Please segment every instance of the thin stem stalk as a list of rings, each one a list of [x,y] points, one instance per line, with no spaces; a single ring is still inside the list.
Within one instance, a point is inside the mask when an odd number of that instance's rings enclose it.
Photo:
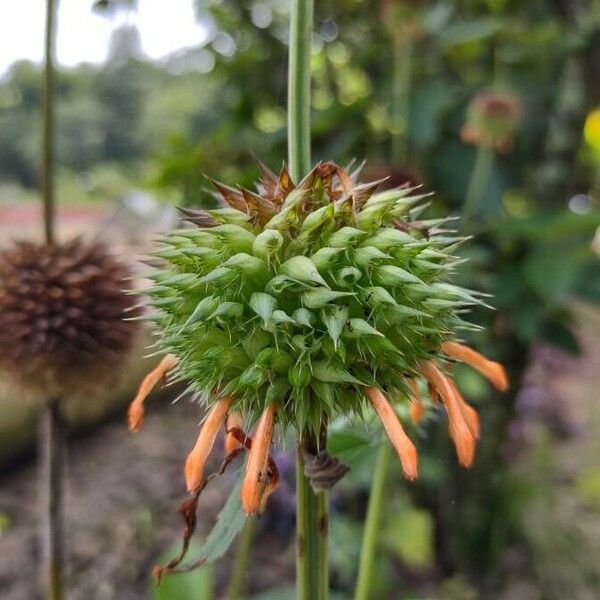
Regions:
[[[311,44],[314,7],[313,0],[292,0],[290,30],[288,77],[288,158],[290,173],[293,179],[298,181],[310,170],[311,160],[310,90],[311,84]]]
[[[392,109],[391,159],[394,166],[405,164],[408,157],[408,131],[410,103],[410,92],[412,77],[412,66],[413,44],[411,33],[400,26],[394,35],[393,46]]]
[[[324,492],[315,493],[304,473],[304,451],[316,453],[316,444],[305,436],[304,441],[298,444],[296,470],[297,545],[297,600],[327,600],[329,588],[328,565],[328,494]]]
[[[65,553],[64,540],[64,463],[65,437],[59,399],[51,399],[42,409],[39,422],[39,438],[40,482],[42,506],[41,551],[41,584],[44,598],[48,600],[60,600],[63,595],[63,565]]]
[[[56,0],[46,0],[45,50],[45,58],[43,88],[43,123],[42,146],[42,192],[44,212],[44,221],[45,239],[48,244],[53,244],[55,239],[54,229],[55,213],[53,165],[54,161],[54,87],[55,83],[54,54],[54,39],[56,4]]]
[[[494,154],[494,150],[487,148],[479,147],[476,156],[468,187],[467,192],[463,206],[463,227],[467,227],[473,217],[477,216],[482,198],[485,193],[489,177],[493,166]]]
[[[358,575],[354,600],[367,600],[374,597],[372,591],[372,580],[374,572],[374,563],[377,546],[386,479],[391,453],[390,445],[385,441],[380,447],[371,485],[371,489],[363,535]]]

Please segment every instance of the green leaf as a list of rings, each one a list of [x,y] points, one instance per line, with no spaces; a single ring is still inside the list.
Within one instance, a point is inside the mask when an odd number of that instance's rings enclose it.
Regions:
[[[337,348],[338,342],[347,320],[349,313],[348,307],[344,306],[328,306],[321,310],[321,318],[325,325],[334,343],[334,348]]]
[[[299,255],[301,256],[294,256],[283,263],[279,269],[280,273],[295,279],[313,284],[319,285],[325,287],[329,287],[327,283],[320,274],[316,266],[308,257]]]
[[[214,312],[219,306],[220,301],[218,297],[211,295],[202,299],[197,305],[190,316],[185,323],[184,327],[186,327],[208,317],[209,315],[214,316]]]
[[[375,336],[379,336],[383,337],[383,334],[373,327],[365,320],[361,318],[351,318],[349,320],[347,330],[349,334],[355,337],[367,336],[370,335]]]
[[[313,364],[313,376],[318,380],[329,383],[347,383],[360,384],[362,383],[345,369],[343,367],[327,361],[320,361]]]
[[[201,545],[194,560],[202,559],[207,563],[211,563],[220,558],[224,555],[241,529],[246,519],[246,514],[241,506],[240,493],[243,478],[240,475],[230,495],[225,504],[217,516],[217,520],[213,528]]]
[[[311,309],[320,308],[332,301],[342,297],[353,296],[354,294],[350,292],[340,292],[322,289],[315,289],[304,293],[302,296],[302,300],[306,307]]]
[[[249,303],[251,308],[262,318],[265,325],[267,324],[270,319],[277,304],[276,299],[271,295],[261,292],[254,292],[250,298]]]

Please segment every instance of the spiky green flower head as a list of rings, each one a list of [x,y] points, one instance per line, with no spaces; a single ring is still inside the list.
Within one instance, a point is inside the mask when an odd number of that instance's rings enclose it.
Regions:
[[[364,386],[378,386],[394,397],[406,397],[406,377],[418,376],[418,364],[436,356],[443,341],[455,338],[457,330],[468,326],[460,317],[465,308],[480,301],[473,293],[450,283],[456,261],[451,252],[462,240],[442,230],[443,220],[419,220],[427,194],[409,186],[377,192],[380,182],[357,184],[358,170],[351,173],[328,161],[317,166],[296,186],[284,167],[278,176],[261,164],[262,177],[255,192],[215,184],[224,206],[214,210],[185,211],[193,227],[174,231],[162,237],[161,249],[155,253],[164,265],[149,275],[153,282],[149,292],[163,349],[178,358],[178,376],[189,382],[191,389],[212,402],[225,395],[234,397],[232,408],[253,423],[268,405],[277,401],[279,423],[317,432],[321,424],[338,415],[360,414],[367,402]]]

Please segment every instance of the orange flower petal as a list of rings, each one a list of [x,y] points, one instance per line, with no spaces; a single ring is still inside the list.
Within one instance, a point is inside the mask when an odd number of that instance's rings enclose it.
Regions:
[[[454,341],[449,341],[441,344],[440,348],[446,355],[467,364],[476,370],[487,379],[500,391],[506,391],[509,386],[508,378],[504,367],[499,363],[488,359],[480,353],[469,347]]]
[[[208,414],[206,419],[202,425],[196,442],[192,450],[186,460],[184,473],[188,492],[196,492],[202,485],[204,469],[207,459],[211,451],[220,428],[223,426],[230,406],[233,400],[231,396],[226,396],[215,402]]]
[[[407,435],[395,411],[385,396],[379,389],[372,387],[368,387],[365,391],[380,419],[389,438],[399,457],[405,477],[410,480],[414,480],[418,474],[418,457],[416,448]]]
[[[245,512],[250,515],[256,513],[260,506],[261,496],[263,490],[265,470],[267,464],[269,447],[271,442],[273,430],[276,407],[275,403],[271,403],[265,410],[260,417],[248,456],[245,475],[241,491],[241,501]]]
[[[226,422],[226,430],[235,429],[243,430],[243,420],[239,412],[230,412],[227,417]],[[236,436],[230,433],[226,433],[224,446],[225,454],[228,455],[238,449],[241,445]]]
[[[409,404],[409,416],[413,424],[417,425],[422,421],[425,411],[417,384],[415,380],[410,378],[405,380],[410,389]]]
[[[477,411],[465,401],[456,384],[450,377],[448,381],[453,390],[460,407],[461,412],[466,423],[476,440],[480,439],[480,429],[481,429],[479,416]]]
[[[134,399],[131,403],[128,410],[128,423],[130,431],[138,431],[143,424],[145,412],[143,404],[145,400],[149,395],[158,382],[165,378],[167,373],[176,366],[178,360],[174,354],[167,354],[150,373],[148,373],[141,383]]]
[[[455,394],[449,379],[432,362],[424,361],[419,366],[420,371],[431,384],[439,395],[446,409],[448,416],[449,432],[455,446],[459,462],[463,467],[470,467],[473,463],[475,451],[475,437],[468,426],[463,415],[459,401]]]

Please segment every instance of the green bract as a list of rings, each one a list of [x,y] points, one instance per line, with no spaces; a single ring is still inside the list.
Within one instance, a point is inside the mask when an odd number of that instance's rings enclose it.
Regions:
[[[458,315],[469,305],[479,301],[472,293],[447,282],[456,260],[448,253],[462,238],[450,236],[439,228],[443,221],[417,221],[425,195],[407,187],[377,192],[377,184],[356,184],[357,173],[350,174],[331,162],[319,165],[295,187],[285,168],[277,176],[261,164],[262,178],[255,193],[215,184],[226,205],[223,209],[185,212],[195,228],[173,231],[162,238],[162,247],[156,254],[165,264],[149,276],[155,284],[148,290],[156,315],[161,348],[179,357],[178,375],[189,382],[191,389],[211,399],[225,394],[234,396],[234,407],[253,421],[274,400],[279,403],[278,417],[281,424],[317,430],[323,421],[337,414],[360,413],[365,401],[363,386],[375,384],[391,393],[405,391],[404,376],[414,374],[418,362],[435,354],[440,343],[455,336],[455,329],[467,326]]]

